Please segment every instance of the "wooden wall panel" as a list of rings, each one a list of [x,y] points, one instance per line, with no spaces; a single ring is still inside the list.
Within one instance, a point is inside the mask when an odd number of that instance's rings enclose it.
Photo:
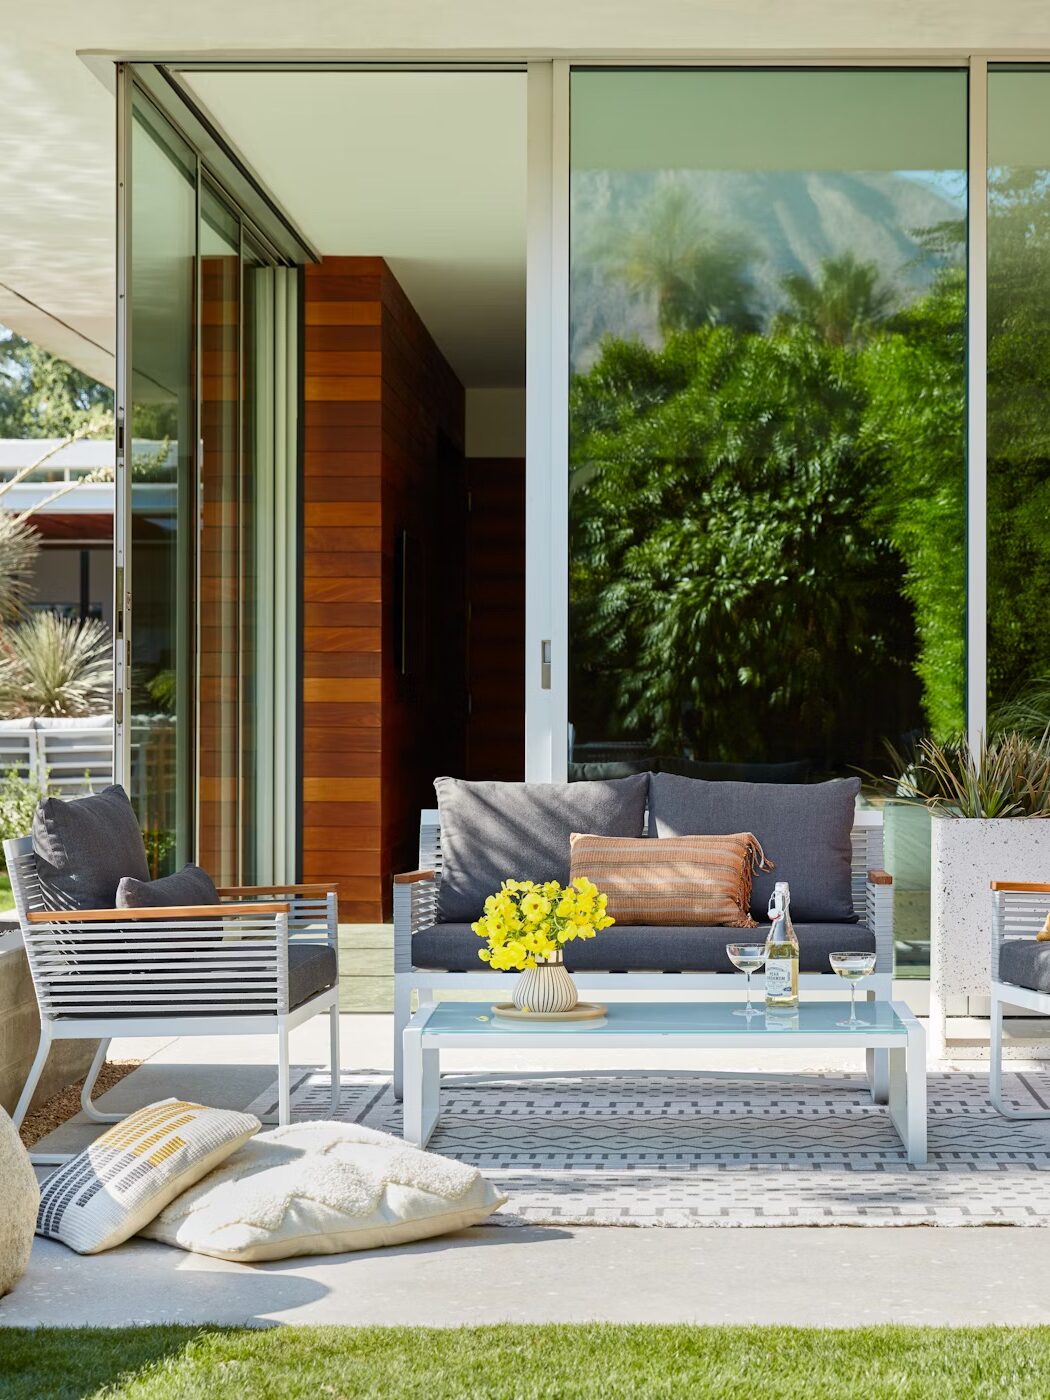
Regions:
[[[239,881],[238,806],[240,799],[239,656],[240,550],[238,437],[239,393],[239,303],[240,271],[237,256],[211,255],[201,258],[202,363],[201,398],[202,463],[199,557],[198,820],[197,860],[221,886]]]
[[[462,771],[464,714],[457,714],[457,687],[444,677],[449,629],[464,635],[465,591],[458,603],[443,558],[450,541],[440,523],[457,515],[464,532],[463,390],[382,258],[330,258],[306,270],[304,309],[304,480],[302,878],[338,881],[343,919],[366,922],[390,917],[390,877],[398,867],[414,865],[418,809],[433,802],[431,783],[438,771]],[[408,531],[420,554],[424,643],[414,675],[398,672],[395,561],[400,531]]]

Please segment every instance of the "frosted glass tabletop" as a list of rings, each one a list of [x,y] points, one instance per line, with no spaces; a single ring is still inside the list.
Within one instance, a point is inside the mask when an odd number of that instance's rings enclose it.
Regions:
[[[755,1015],[749,1018],[738,1015],[743,1003],[721,1002],[678,1003],[674,1002],[610,1003],[604,1020],[571,1022],[510,1020],[494,1016],[489,1003],[439,1002],[422,1027],[423,1037],[445,1035],[490,1036],[509,1033],[554,1032],[589,1038],[607,1035],[637,1035],[651,1038],[732,1034],[755,1039],[818,1034],[848,1039],[862,1030],[865,1035],[905,1036],[908,1029],[890,1002],[857,1000],[857,1019],[866,1024],[856,1030],[839,1024],[849,1018],[849,1001],[803,1001],[795,1012],[767,1012],[759,1003]]]

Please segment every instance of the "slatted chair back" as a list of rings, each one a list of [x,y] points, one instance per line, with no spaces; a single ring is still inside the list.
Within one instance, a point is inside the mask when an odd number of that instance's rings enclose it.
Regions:
[[[29,917],[46,911],[31,842],[28,837],[4,843],[25,949],[41,1015],[48,1020],[89,1019],[165,1020],[169,1018],[271,1015],[288,1011],[288,903],[276,900],[211,909],[199,907],[174,916],[155,910],[55,911],[43,922]]]

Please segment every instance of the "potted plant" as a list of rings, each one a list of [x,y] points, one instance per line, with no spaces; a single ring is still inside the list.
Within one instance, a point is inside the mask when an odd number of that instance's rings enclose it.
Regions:
[[[478,951],[480,959],[496,971],[520,970],[522,975],[515,984],[511,1000],[519,1010],[546,1013],[567,1012],[577,1005],[577,988],[563,961],[563,947],[577,939],[590,939],[615,922],[606,912],[606,898],[589,879],[581,877],[564,887],[554,880],[539,884],[532,881],[504,880],[499,891],[486,899],[482,917],[470,927],[488,945]]]
[[[990,882],[995,879],[1038,883],[1050,879],[1050,755],[1050,730],[1035,738],[1020,732],[1001,733],[982,741],[977,753],[965,739],[919,741],[912,761],[894,781],[896,800],[925,804],[931,815],[931,955],[929,1032],[932,1058],[944,1055],[945,1023],[950,998],[990,995]]]

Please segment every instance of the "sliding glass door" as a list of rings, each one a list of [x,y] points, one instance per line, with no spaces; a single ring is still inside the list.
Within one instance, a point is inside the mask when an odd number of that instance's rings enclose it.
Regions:
[[[151,867],[159,875],[190,859],[193,843],[195,773],[194,584],[197,436],[196,425],[197,163],[193,151],[147,101],[136,92],[132,108],[130,178],[132,189],[129,283],[131,355],[130,402],[130,516],[128,576],[134,601],[128,615],[130,740],[131,760],[128,788],[144,831]]]
[[[1050,69],[1004,65],[991,70],[988,79],[988,396],[987,429],[988,710],[991,729],[1018,729],[1038,738],[1050,725],[1050,637],[1041,619],[1050,590],[1050,424],[1046,407],[1050,401]]]
[[[117,538],[124,536],[122,650],[127,738],[121,770],[142,824],[155,875],[193,859],[206,868],[219,885],[295,878],[294,815],[287,798],[294,781],[295,669],[289,679],[287,630],[295,621],[297,318],[297,271],[281,265],[211,175],[200,156],[133,81],[122,100],[129,105],[126,215],[122,235],[128,313],[120,376],[131,438]]]
[[[947,736],[965,728],[966,73],[961,71],[680,71],[574,70],[571,80],[569,571],[569,719],[572,736],[570,777],[655,765],[697,776],[798,780],[887,767],[886,743],[903,752],[920,730]]]

